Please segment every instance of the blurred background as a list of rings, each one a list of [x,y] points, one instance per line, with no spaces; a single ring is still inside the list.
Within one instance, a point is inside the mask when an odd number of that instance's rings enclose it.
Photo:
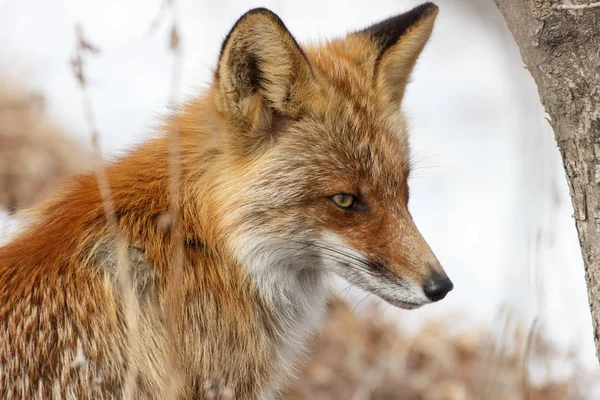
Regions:
[[[583,270],[568,188],[556,145],[533,81],[522,62],[517,47],[492,0],[437,0],[440,12],[433,35],[417,65],[403,105],[409,117],[415,166],[411,184],[410,208],[420,229],[455,283],[455,289],[443,302],[415,311],[396,310],[339,281],[336,285],[345,304],[335,304],[325,336],[315,339],[315,351],[298,386],[287,395],[291,398],[386,398],[413,399],[522,398],[597,398],[599,377]],[[105,157],[113,159],[147,138],[168,109],[175,57],[170,48],[173,26],[179,35],[181,51],[177,100],[193,96],[209,84],[221,42],[237,18],[251,7],[264,6],[278,13],[299,42],[321,41],[364,27],[418,5],[421,1],[292,1],[112,0],[107,1],[77,0],[0,0],[0,241],[7,240],[18,223],[11,214],[46,196],[59,181],[92,165],[91,136],[80,85],[71,65],[78,45],[77,24],[89,45],[84,58],[86,88]]]

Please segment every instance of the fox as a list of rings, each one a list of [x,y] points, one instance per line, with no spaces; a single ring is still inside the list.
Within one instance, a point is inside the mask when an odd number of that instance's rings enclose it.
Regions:
[[[276,14],[265,8],[252,9],[239,18],[223,41],[211,82],[203,92],[177,106],[160,125],[157,135],[103,167],[112,206],[113,230],[95,170],[72,177],[50,197],[23,213],[24,227],[0,249],[0,397],[36,399],[144,398],[149,399],[277,399],[295,375],[310,337],[320,330],[331,295],[331,278],[336,275],[399,308],[414,309],[443,299],[454,286],[417,228],[408,209],[410,162],[408,123],[402,111],[402,102],[413,68],[430,37],[438,11],[437,5],[426,3],[368,27],[325,42],[301,46]],[[178,184],[173,187],[170,161],[175,153],[179,168]]]

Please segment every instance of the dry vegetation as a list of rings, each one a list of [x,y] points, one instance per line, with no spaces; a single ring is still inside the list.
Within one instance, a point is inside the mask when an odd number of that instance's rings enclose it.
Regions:
[[[290,400],[310,399],[319,400],[348,399],[352,400],[385,399],[419,400],[514,399],[548,400],[591,399],[592,379],[577,368],[577,362],[573,354],[562,354],[538,334],[531,337],[511,321],[510,315],[506,312],[494,329],[471,329],[452,333],[456,320],[452,318],[439,322],[430,322],[415,334],[409,334],[398,329],[394,323],[384,319],[379,311],[360,316],[353,313],[348,304],[338,301],[333,304],[323,334],[315,343],[310,360],[297,383],[285,397]],[[524,364],[550,374],[553,367],[575,366],[571,375],[562,379],[554,378],[538,384],[529,383],[523,368]],[[529,362],[523,363],[525,352]]]
[[[0,210],[5,209],[10,213],[30,206],[44,197],[58,184],[68,176],[86,169],[90,165],[84,149],[64,134],[49,118],[45,113],[43,97],[27,93],[20,87],[11,88],[6,84],[0,84]]]

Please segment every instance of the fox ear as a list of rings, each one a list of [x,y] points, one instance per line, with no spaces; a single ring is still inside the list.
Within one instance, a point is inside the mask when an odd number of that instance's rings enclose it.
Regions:
[[[235,124],[244,131],[256,133],[270,129],[274,122],[274,117],[283,115],[293,118],[297,117],[313,80],[311,67],[304,53],[278,16],[269,10],[262,8],[258,8],[247,12],[235,24],[223,43],[215,76],[220,94],[218,104],[222,111],[228,113],[228,118],[233,117]]]
[[[376,49],[375,65],[373,73],[374,83],[379,91],[391,102],[396,105],[400,103],[404,94],[405,88],[415,64],[431,34],[438,11],[438,7],[432,3],[425,3],[405,13],[390,18],[369,27],[357,33],[367,35],[375,43]]]

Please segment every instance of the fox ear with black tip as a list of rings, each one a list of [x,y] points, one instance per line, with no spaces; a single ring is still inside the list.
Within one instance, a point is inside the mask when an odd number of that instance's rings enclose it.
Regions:
[[[300,47],[277,15],[263,7],[245,13],[236,23],[223,43],[215,76],[215,80],[220,93],[218,106],[232,124],[231,128],[251,140],[255,140],[262,135],[269,133],[277,118],[285,117],[294,118],[298,117],[314,83],[314,79],[309,61]]]
[[[399,106],[412,71],[418,58],[430,37],[439,8],[434,3],[425,3],[407,12],[382,21],[356,33],[356,34],[369,36],[375,47],[375,57],[373,77],[377,90],[391,103],[395,106]]]

